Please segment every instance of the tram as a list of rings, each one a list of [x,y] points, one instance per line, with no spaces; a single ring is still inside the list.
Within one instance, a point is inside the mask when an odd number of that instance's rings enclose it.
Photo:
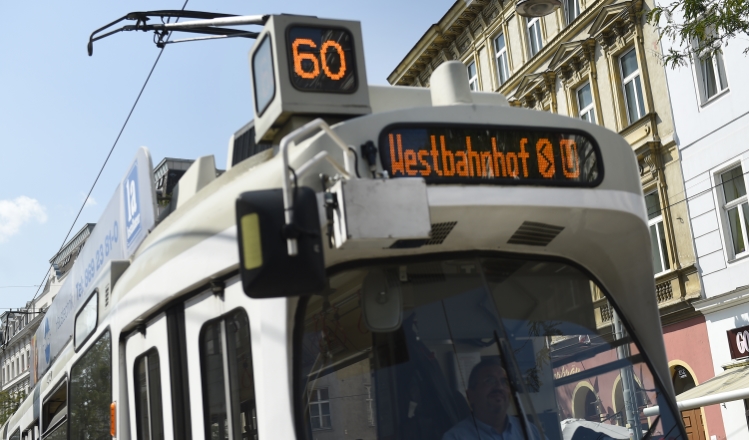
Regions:
[[[150,152],[140,148],[34,337],[34,390],[0,430],[3,440],[64,439],[475,439],[687,438],[675,405],[655,297],[646,214],[636,163],[629,145],[616,133],[581,120],[509,106],[503,95],[470,91],[464,65],[446,61],[434,71],[429,88],[368,86],[359,22],[276,14],[251,18],[201,17],[197,26],[212,26],[212,20],[263,25],[250,54],[256,119],[230,140],[227,170],[218,176],[212,155],[197,159],[180,180],[167,212],[157,215]],[[657,406],[659,415],[647,416],[643,410]],[[251,146],[251,154],[239,155],[240,145]]]

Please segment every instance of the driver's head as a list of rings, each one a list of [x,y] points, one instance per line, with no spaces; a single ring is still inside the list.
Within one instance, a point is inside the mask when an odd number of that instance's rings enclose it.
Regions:
[[[510,387],[506,372],[502,366],[500,360],[496,358],[489,358],[483,360],[474,367],[470,373],[468,387],[466,394],[468,400],[474,413],[504,417],[506,413],[509,403]]]

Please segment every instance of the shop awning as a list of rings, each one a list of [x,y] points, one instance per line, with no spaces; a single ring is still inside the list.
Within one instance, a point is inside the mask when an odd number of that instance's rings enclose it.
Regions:
[[[676,396],[677,404],[679,410],[687,410],[715,404],[749,398],[749,365],[739,367],[731,368],[707,381],[687,391]],[[659,413],[657,406],[645,408],[643,411],[646,416],[651,416]]]

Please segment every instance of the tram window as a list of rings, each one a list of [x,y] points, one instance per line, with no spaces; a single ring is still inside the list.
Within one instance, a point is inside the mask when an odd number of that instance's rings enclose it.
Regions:
[[[161,396],[160,367],[159,355],[156,349],[152,349],[135,360],[135,398],[138,439],[145,440],[164,440],[162,397]]]
[[[53,430],[48,434],[43,437],[44,440],[68,440],[67,429],[67,424],[63,423]]]
[[[9,440],[20,440],[20,429],[18,429],[10,436]]]
[[[63,421],[67,415],[67,404],[68,400],[67,389],[67,379],[62,381],[44,401],[42,411],[42,432],[46,433],[49,429],[59,425],[61,427],[55,428],[53,433],[44,436],[44,438],[57,438],[57,432],[65,431],[65,438],[67,438],[67,423]]]
[[[639,351],[620,323],[614,326],[601,310],[608,302],[595,300],[603,291],[584,273],[565,262],[500,257],[421,261],[410,264],[368,266],[350,269],[331,276],[326,296],[313,295],[301,303],[301,338],[295,342],[295,356],[302,363],[296,381],[297,415],[306,418],[296,425],[307,427],[298,437],[309,439],[322,438],[319,403],[325,389],[326,415],[332,431],[346,431],[351,438],[411,440],[474,438],[514,438],[559,440],[570,437],[570,424],[579,418],[605,424],[606,436],[617,439],[630,439],[629,425],[647,431],[653,423],[653,438],[662,438],[679,431],[679,419],[664,410],[658,420],[646,418],[641,409],[654,404],[666,409],[665,396]],[[388,289],[397,289],[402,300],[402,326],[393,332],[370,332],[361,306],[368,291],[381,291],[365,288],[372,272],[386,275]],[[501,407],[500,416],[493,414],[492,407]],[[625,406],[638,411],[626,413]]]
[[[201,331],[200,341],[203,385],[206,434],[206,439],[222,440],[228,438],[227,430],[228,426],[228,417],[226,408],[223,345],[221,341],[221,329],[223,321],[219,320],[205,325]]]
[[[76,316],[75,321],[75,330],[74,335],[75,341],[75,348],[78,349],[87,341],[96,328],[98,317],[98,289],[94,289],[93,293],[82,307]]]
[[[203,382],[205,434],[206,439],[229,439],[229,430],[233,431],[233,438],[257,439],[257,427],[251,347],[248,318],[244,311],[238,310],[205,324],[201,330],[200,340],[201,364]]]
[[[72,366],[70,376],[70,433],[71,439],[86,438],[110,438],[110,406],[112,402],[111,340],[109,330],[95,341],[80,359]]]

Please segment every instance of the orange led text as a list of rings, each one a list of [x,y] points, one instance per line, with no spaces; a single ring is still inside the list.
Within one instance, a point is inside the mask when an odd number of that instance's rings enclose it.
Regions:
[[[498,147],[497,137],[490,137],[490,145],[476,146],[470,135],[460,139],[446,140],[444,135],[429,135],[429,145],[420,144],[417,148],[404,146],[404,139],[400,133],[389,133],[388,138],[391,173],[393,177],[437,177],[537,179],[577,179],[580,175],[580,168],[577,144],[573,139],[562,139],[556,147],[549,138],[540,138],[532,144],[527,137],[521,138],[511,151]],[[558,167],[563,176],[557,175]]]
[[[294,66],[294,72],[300,77],[306,79],[315,79],[322,73],[328,78],[335,81],[341,80],[345,75],[347,71],[344,49],[340,44],[332,40],[328,40],[322,43],[319,50],[311,51],[318,48],[316,43],[310,39],[304,38],[296,38],[292,44],[292,51]],[[337,71],[333,71],[329,65],[327,59],[327,55],[329,51],[334,51],[339,58],[340,64]],[[304,61],[308,61],[306,66],[302,65]]]

